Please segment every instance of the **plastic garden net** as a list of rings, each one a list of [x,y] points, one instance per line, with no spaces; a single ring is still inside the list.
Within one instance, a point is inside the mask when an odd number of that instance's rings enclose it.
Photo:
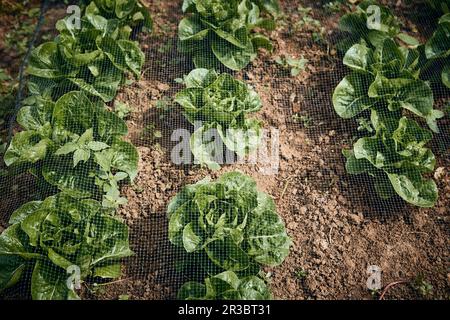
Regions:
[[[21,52],[12,60],[25,26],[0,25],[5,34],[2,45],[2,123],[0,227],[0,293],[1,299],[190,299],[448,299],[449,193],[450,2],[446,1],[391,1],[199,0],[55,1],[4,3],[0,13],[8,23],[13,15],[31,18]]]

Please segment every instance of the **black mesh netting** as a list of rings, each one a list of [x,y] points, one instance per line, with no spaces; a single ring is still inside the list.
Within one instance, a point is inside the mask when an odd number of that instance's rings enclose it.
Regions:
[[[435,155],[435,168],[423,176],[435,180],[439,195],[431,209],[411,205],[397,195],[384,199],[377,194],[375,178],[366,173],[351,176],[346,171],[342,149],[351,149],[359,138],[375,135],[370,126],[370,112],[366,111],[350,119],[343,119],[336,114],[332,99],[335,88],[351,71],[343,62],[342,45],[352,37],[339,29],[339,19],[345,14],[356,11],[356,6],[346,1],[312,1],[280,0],[283,14],[278,17],[274,31],[260,31],[271,39],[274,51],[260,50],[256,58],[240,71],[231,71],[223,66],[218,67],[218,73],[227,73],[252,87],[260,96],[262,109],[246,116],[260,121],[268,133],[265,141],[268,152],[253,162],[223,164],[217,172],[196,164],[174,164],[174,151],[179,145],[179,135],[197,130],[185,116],[186,111],[173,98],[186,87],[182,80],[195,68],[192,60],[199,56],[210,63],[215,61],[211,53],[195,42],[193,50],[183,53],[178,37],[178,25],[186,14],[181,11],[183,1],[142,0],[153,20],[152,33],[140,32],[142,25],[133,26],[130,37],[137,40],[146,58],[139,80],[132,81],[132,72],[128,72],[115,93],[99,84],[96,88],[69,81],[60,81],[57,86],[29,75],[22,81],[34,83],[34,90],[54,89],[51,94],[57,98],[71,90],[91,93],[96,89],[91,107],[82,109],[88,103],[81,98],[73,103],[61,121],[71,124],[79,139],[92,126],[96,138],[102,131],[120,131],[121,122],[115,118],[104,125],[97,123],[102,116],[95,105],[104,101],[107,110],[124,118],[128,131],[121,139],[133,144],[139,152],[139,164],[136,170],[117,165],[116,171],[137,172],[133,183],[117,182],[122,196],[128,201],[117,208],[116,217],[129,231],[129,245],[134,254],[126,258],[117,257],[113,262],[121,262],[121,275],[111,280],[91,275],[86,277],[77,293],[84,299],[175,299],[181,286],[189,280],[204,283],[205,271],[201,260],[183,268],[184,250],[171,244],[167,208],[170,202],[183,188],[209,177],[214,181],[227,172],[239,171],[254,179],[259,190],[270,195],[292,241],[289,253],[281,266],[264,266],[258,275],[265,280],[275,299],[363,299],[381,296],[384,287],[395,281],[405,281],[383,293],[383,298],[394,299],[422,298],[449,299],[448,265],[450,185],[449,90],[432,76],[449,64],[448,57],[438,60],[421,74],[433,91],[434,109],[443,111],[445,116],[438,120],[439,131],[427,145]],[[13,212],[28,201],[40,201],[59,192],[63,167],[73,171],[72,157],[9,167],[2,164],[1,174],[0,231],[6,230]],[[439,16],[422,1],[382,1],[399,19],[402,31],[425,43],[436,29]],[[123,227],[94,213],[88,217],[69,218],[100,224],[90,235],[94,238],[101,234],[101,243],[116,243],[125,236]],[[38,28],[36,46],[59,33],[54,27],[57,18],[66,16],[67,4],[47,1],[44,28]],[[99,184],[90,174],[93,169],[87,165],[92,159],[79,162],[85,177],[74,176],[67,183],[80,189],[104,206]],[[31,298],[30,288],[33,276],[33,262],[26,260],[22,277],[16,285],[1,292],[1,299]],[[77,235],[72,237],[62,228],[52,233],[54,249],[66,250],[67,242],[76,247]],[[368,290],[369,266],[375,266],[382,272],[379,290]],[[82,69],[88,72],[114,77],[109,68],[111,61]],[[42,214],[56,211],[76,212],[82,204],[79,196],[74,204],[64,204],[61,208],[41,209]],[[16,135],[23,130],[12,118],[10,130]],[[102,51],[115,54],[113,44],[102,43]],[[427,122],[407,111],[424,129]],[[50,265],[47,271],[61,274],[60,266]],[[98,265],[113,269],[118,267],[109,261]],[[128,57],[116,58],[112,65],[124,63]],[[25,84],[21,98],[29,97],[30,93]],[[50,216],[51,228],[60,228]],[[223,213],[233,211],[223,204]],[[93,35],[83,34],[87,43]],[[425,95],[417,84],[416,92]],[[83,119],[70,122],[70,117]],[[38,172],[46,172],[43,180]],[[27,57],[24,68],[31,63]],[[114,145],[113,139],[105,144]]]

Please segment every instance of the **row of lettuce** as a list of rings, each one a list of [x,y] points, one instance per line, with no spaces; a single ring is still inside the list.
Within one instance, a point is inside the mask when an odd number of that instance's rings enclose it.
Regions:
[[[239,71],[246,67],[257,57],[258,49],[264,48],[272,52],[273,46],[269,38],[258,31],[262,29],[271,30],[275,29],[275,18],[281,14],[280,6],[277,0],[235,0],[227,1],[211,0],[207,1],[185,0],[182,7],[185,17],[180,21],[178,29],[178,50],[192,57],[195,68],[183,81],[186,88],[176,95],[175,100],[181,107],[187,120],[197,128],[190,140],[191,150],[197,162],[214,170],[220,169],[219,165],[214,159],[214,137],[208,137],[208,132],[215,131],[229,150],[236,153],[240,157],[244,157],[257,148],[261,140],[262,126],[260,122],[246,117],[262,108],[260,96],[250,86],[227,73],[219,73],[223,71]]]
[[[426,175],[434,171],[436,160],[432,151],[425,146],[433,139],[433,133],[439,133],[437,121],[445,115],[442,111],[434,109],[434,98],[432,86],[443,92],[450,88],[450,14],[445,14],[440,18],[437,29],[427,43],[422,45],[415,39],[401,32],[401,24],[388,8],[379,5],[373,1],[363,1],[354,12],[341,17],[340,28],[351,35],[339,47],[346,52],[342,62],[352,71],[336,87],[333,96],[333,105],[338,115],[345,119],[358,117],[358,121],[365,130],[365,135],[356,141],[351,150],[343,150],[347,159],[346,168],[350,174],[367,174],[373,178],[376,190],[381,198],[386,199],[396,194],[409,203],[421,207],[432,207],[437,202],[438,190],[435,182]],[[371,14],[378,11],[380,18],[377,25],[369,24]],[[428,129],[421,124],[427,124]]]
[[[10,287],[31,272],[30,290],[32,299],[78,299],[77,284],[94,279],[113,279],[121,276],[120,258],[132,255],[129,245],[128,228],[116,215],[116,208],[127,200],[120,196],[119,183],[133,180],[137,174],[138,152],[132,144],[122,139],[127,133],[127,124],[107,106],[114,98],[119,88],[130,80],[130,74],[139,77],[144,61],[144,55],[135,41],[131,40],[134,31],[151,28],[151,20],[147,11],[137,0],[117,1],[95,0],[84,6],[81,18],[69,16],[57,22],[58,35],[53,41],[44,43],[32,51],[27,72],[29,76],[28,87],[30,95],[23,103],[16,119],[23,130],[15,134],[9,147],[4,156],[4,161],[14,173],[30,172],[36,179],[41,198],[25,204],[13,213],[9,222],[10,226],[0,235],[0,290]]]
[[[188,281],[182,285],[178,293],[178,299],[214,299],[257,300],[270,299],[271,295],[262,266],[272,267],[280,265],[288,255],[291,241],[286,232],[284,223],[277,213],[273,199],[265,193],[258,191],[254,180],[238,171],[222,175],[216,182],[208,178],[193,185],[186,186],[169,204],[168,211],[170,219],[168,229],[170,242],[178,249],[178,269]],[[271,41],[265,36],[257,32],[257,28],[271,30],[275,28],[275,17],[281,13],[278,1],[270,0],[235,0],[219,1],[185,0],[182,9],[186,16],[179,24],[179,50],[191,56],[195,67],[184,79],[185,88],[176,95],[175,102],[179,104],[187,120],[195,126],[199,123],[191,137],[190,146],[195,159],[200,164],[215,170],[220,168],[214,157],[215,138],[207,134],[214,129],[227,149],[243,158],[257,148],[261,141],[262,123],[248,117],[262,108],[261,98],[251,86],[235,78],[224,70],[238,71],[244,68],[257,57],[258,48],[272,49]]]

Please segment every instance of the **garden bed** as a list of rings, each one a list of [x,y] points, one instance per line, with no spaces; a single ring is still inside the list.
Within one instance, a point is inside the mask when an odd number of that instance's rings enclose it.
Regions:
[[[381,268],[383,286],[395,281],[408,281],[390,289],[384,299],[415,299],[419,298],[448,299],[450,291],[449,256],[450,171],[449,136],[450,124],[448,116],[439,123],[442,133],[436,136],[433,146],[437,161],[434,177],[439,190],[439,198],[434,208],[427,209],[410,206],[399,199],[380,200],[366,177],[347,175],[341,149],[350,147],[355,128],[351,121],[341,119],[334,112],[331,97],[334,89],[347,72],[335,47],[340,35],[338,31],[339,17],[346,12],[344,7],[330,15],[317,1],[301,1],[303,7],[313,7],[309,14],[298,10],[299,0],[280,0],[285,16],[276,31],[268,33],[274,44],[274,53],[261,52],[256,60],[244,70],[236,73],[237,78],[249,82],[261,96],[264,108],[255,116],[267,126],[279,129],[279,170],[274,176],[261,173],[261,165],[240,164],[226,165],[216,172],[197,166],[177,166],[171,162],[170,153],[175,143],[170,140],[173,130],[182,128],[192,131],[192,127],[184,118],[179,108],[172,102],[174,95],[184,87],[174,80],[191,72],[193,66],[188,56],[177,52],[177,26],[182,17],[181,1],[145,0],[154,20],[154,33],[140,37],[141,47],[147,58],[140,81],[123,88],[116,99],[132,107],[127,122],[129,133],[126,139],[136,145],[140,155],[139,172],[135,182],[122,190],[129,202],[118,210],[130,228],[130,245],[135,255],[124,260],[123,276],[109,285],[84,289],[81,297],[95,299],[118,299],[121,295],[133,299],[175,299],[178,288],[186,280],[175,270],[176,253],[168,239],[167,205],[184,185],[196,183],[208,175],[215,179],[226,172],[238,170],[254,178],[260,190],[272,196],[293,242],[289,255],[281,266],[266,269],[274,299],[372,299],[378,295],[367,288],[368,266],[375,265]],[[431,31],[424,27],[423,21],[401,15],[405,12],[419,12],[422,7],[416,4],[405,5],[401,0],[393,9],[409,29],[408,33],[425,40]],[[274,60],[284,56],[308,59],[307,67],[295,78]],[[5,201],[1,206],[4,219],[23,202],[20,194],[24,188],[8,191],[12,203]],[[422,296],[414,283],[418,278],[434,287],[428,295]],[[305,15],[321,24],[307,22],[303,27],[293,28]],[[448,92],[437,97],[437,108],[441,108],[450,96]],[[314,42],[313,34],[322,33],[321,37]]]

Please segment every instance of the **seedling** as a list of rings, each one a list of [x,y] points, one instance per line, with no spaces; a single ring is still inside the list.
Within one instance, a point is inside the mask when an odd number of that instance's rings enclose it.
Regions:
[[[419,293],[422,297],[427,297],[431,295],[433,291],[433,287],[430,283],[426,281],[423,274],[419,274],[414,281],[413,286]]]
[[[377,300],[379,299],[380,294],[380,290],[378,289],[369,289],[370,294],[372,298],[372,299]]]
[[[114,107],[115,107],[114,110],[118,117],[122,119],[126,119],[129,115],[131,111],[130,107],[125,103],[118,101],[116,101]]]
[[[76,167],[80,161],[86,162],[90,159],[92,151],[93,152],[101,151],[110,147],[106,143],[98,141],[94,141],[93,130],[92,128],[87,130],[80,136],[74,134],[72,141],[65,144],[56,151],[55,154],[57,156],[67,155],[73,153],[73,166]]]
[[[295,275],[297,278],[298,279],[302,281],[308,276],[308,272],[301,268],[300,268],[295,271]]]
[[[293,77],[297,77],[302,71],[304,71],[306,66],[308,62],[308,60],[302,57],[298,59],[288,56],[280,56],[275,59],[275,62],[285,68],[290,68],[291,74]]]
[[[298,11],[301,17],[299,21],[295,24],[295,28],[299,30],[303,30],[305,28],[316,30],[322,30],[323,28],[321,22],[311,16],[312,10],[312,8],[308,7],[298,6]]]
[[[162,137],[162,135],[161,131],[156,129],[156,126],[152,123],[150,124],[148,124],[143,130],[141,134],[141,138],[146,138],[151,140],[152,141],[153,141]]]
[[[169,112],[171,108],[172,104],[172,100],[168,97],[164,97],[163,99],[157,101],[155,107],[159,110],[165,113]]]
[[[335,1],[331,1],[324,4],[323,7],[325,11],[325,12],[333,14],[337,13],[341,11],[343,6],[343,0],[337,0]]]
[[[136,184],[133,184],[132,187],[133,191],[138,194],[142,193],[145,189],[141,186]]]
[[[296,123],[301,123],[306,128],[310,128],[313,124],[313,119],[309,116],[296,113],[296,114],[293,115],[293,121]]]

